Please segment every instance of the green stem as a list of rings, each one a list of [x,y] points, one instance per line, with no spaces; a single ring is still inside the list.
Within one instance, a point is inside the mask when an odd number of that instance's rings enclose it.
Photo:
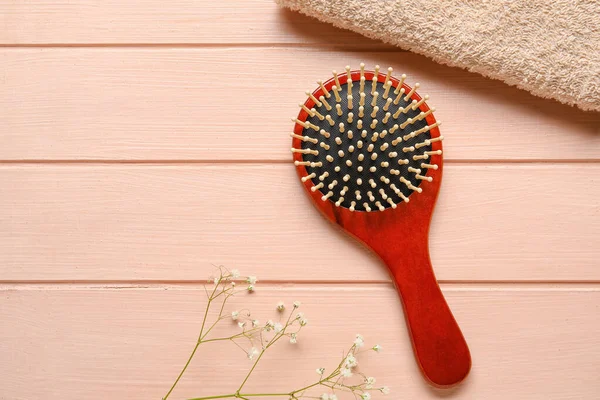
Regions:
[[[189,365],[197,350],[201,342],[197,342],[195,346],[185,365],[175,381],[167,393],[164,397],[163,400],[167,400],[167,399],[179,381]]]
[[[233,394],[220,395],[214,396],[200,397],[188,399],[189,400],[208,400],[212,399],[231,398],[236,397],[236,395],[235,393]]]

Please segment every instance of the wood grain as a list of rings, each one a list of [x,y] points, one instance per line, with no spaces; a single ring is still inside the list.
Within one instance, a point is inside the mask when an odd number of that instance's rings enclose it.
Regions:
[[[407,72],[410,82],[419,81],[423,84],[420,93],[432,95],[429,104],[436,107],[436,118],[444,123],[441,130],[446,139],[445,160],[600,160],[600,114],[588,113],[532,96],[514,88],[459,70],[436,64],[420,56],[399,52],[368,53],[337,50],[220,47],[216,48],[6,48],[0,50],[0,127],[0,160],[289,160],[291,118],[298,114],[298,103],[305,100],[304,90],[314,88],[316,79],[330,78],[332,68],[342,69],[345,64],[358,65],[361,60],[369,64],[392,65],[398,73]]]
[[[187,358],[199,331],[204,301],[204,291],[187,288],[107,289],[79,288],[1,290],[0,319],[7,322],[0,331],[0,380],[4,399],[44,398],[49,400],[125,398],[132,399],[161,399]],[[453,394],[452,399],[592,399],[600,389],[597,370],[600,353],[600,325],[595,323],[600,305],[599,288],[543,290],[485,286],[480,288],[443,287],[445,294],[470,343],[474,362],[472,374]],[[376,377],[379,383],[390,385],[393,398],[416,399],[437,399],[442,394],[429,388],[421,378],[413,357],[397,295],[391,286],[352,285],[266,286],[259,284],[256,294],[242,298],[225,311],[248,306],[261,321],[276,317],[275,302],[299,300],[310,324],[301,333],[296,347],[284,342],[273,349],[247,387],[248,392],[280,391],[313,382],[317,366],[330,368],[358,332],[371,344],[380,343],[385,351],[379,354],[369,353],[359,360],[362,370]],[[233,391],[251,365],[244,354],[232,344],[207,344],[199,353],[172,398],[179,399]],[[221,335],[238,333],[237,325],[225,323]]]
[[[311,18],[279,8],[274,1],[254,0],[229,0],[225,2],[211,2],[187,0],[176,0],[165,3],[154,0],[145,0],[129,4],[113,0],[88,0],[58,3],[48,0],[39,0],[28,2],[14,0],[0,3],[0,15],[4,15],[3,28],[0,32],[0,44],[127,44],[132,43],[155,44],[220,44],[224,43],[265,44],[318,44],[322,46],[337,45],[385,46],[379,42],[367,39],[360,35],[325,24]]]
[[[0,168],[0,275],[2,280],[196,280],[205,278],[202,272],[213,263],[255,271],[262,279],[308,281],[388,281],[387,273],[375,258],[319,215],[303,192],[293,167],[289,164],[147,165],[6,165]],[[499,281],[516,280],[567,281],[600,280],[600,271],[597,267],[600,249],[591,238],[600,237],[600,166],[595,164],[474,165],[446,165],[442,187],[430,233],[431,258],[438,279],[445,281]]]

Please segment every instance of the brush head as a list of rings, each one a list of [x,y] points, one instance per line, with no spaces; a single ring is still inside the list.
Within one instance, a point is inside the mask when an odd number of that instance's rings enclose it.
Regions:
[[[380,74],[378,65],[374,71],[365,71],[361,63],[361,71],[352,71],[346,66],[346,73],[338,75],[334,70],[334,77],[325,83],[319,82],[319,88],[312,92],[307,92],[309,98],[301,107],[296,123],[292,150],[296,164],[300,169],[302,182],[311,182],[310,191],[320,194],[321,201],[327,201],[351,211],[384,211],[389,208],[395,209],[407,202],[427,188],[427,184],[432,182],[441,163],[441,136],[432,111],[425,102],[429,96],[420,97],[416,92],[419,82],[412,89],[404,83],[405,75],[398,79],[391,76],[392,68],[388,68],[387,75]]]

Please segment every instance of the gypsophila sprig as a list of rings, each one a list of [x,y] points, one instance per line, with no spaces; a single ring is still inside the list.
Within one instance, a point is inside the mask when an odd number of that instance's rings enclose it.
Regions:
[[[265,396],[280,397],[285,400],[313,399],[328,400],[338,400],[337,393],[351,393],[357,400],[371,400],[371,391],[377,391],[383,394],[388,394],[390,390],[387,386],[375,387],[376,378],[365,375],[357,370],[358,366],[357,354],[365,352],[359,350],[364,344],[364,338],[357,334],[349,349],[344,354],[338,365],[327,374],[324,366],[316,369],[318,380],[301,388],[271,393],[247,393],[243,390],[264,354],[278,342],[286,338],[290,344],[296,344],[301,330],[309,323],[304,313],[297,312],[301,302],[294,300],[291,312],[284,314],[285,306],[283,302],[276,303],[276,309],[280,314],[281,321],[268,320],[263,326],[247,309],[226,311],[227,301],[236,294],[253,292],[258,281],[256,276],[241,276],[238,270],[229,270],[221,265],[218,276],[209,278],[209,287],[205,287],[208,300],[198,338],[189,358],[173,384],[162,400],[168,399],[188,367],[200,345],[220,341],[230,342],[242,350],[250,363],[249,370],[235,392],[194,398],[188,400],[206,400],[232,398],[247,400],[251,397]],[[233,334],[223,337],[210,337],[211,333],[217,324],[228,319],[239,327]],[[208,316],[214,303],[221,303],[217,306],[219,313],[214,321],[209,321]],[[247,287],[237,290],[235,280],[246,283]],[[381,351],[381,346],[375,345],[369,349],[377,352]]]

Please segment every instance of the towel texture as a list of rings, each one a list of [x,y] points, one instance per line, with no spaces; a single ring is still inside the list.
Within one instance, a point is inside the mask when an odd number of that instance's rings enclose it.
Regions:
[[[600,0],[333,0],[275,0],[281,5],[333,24],[429,57],[438,62],[467,69],[491,78],[499,79],[542,97],[551,98],[588,110],[600,111]]]

